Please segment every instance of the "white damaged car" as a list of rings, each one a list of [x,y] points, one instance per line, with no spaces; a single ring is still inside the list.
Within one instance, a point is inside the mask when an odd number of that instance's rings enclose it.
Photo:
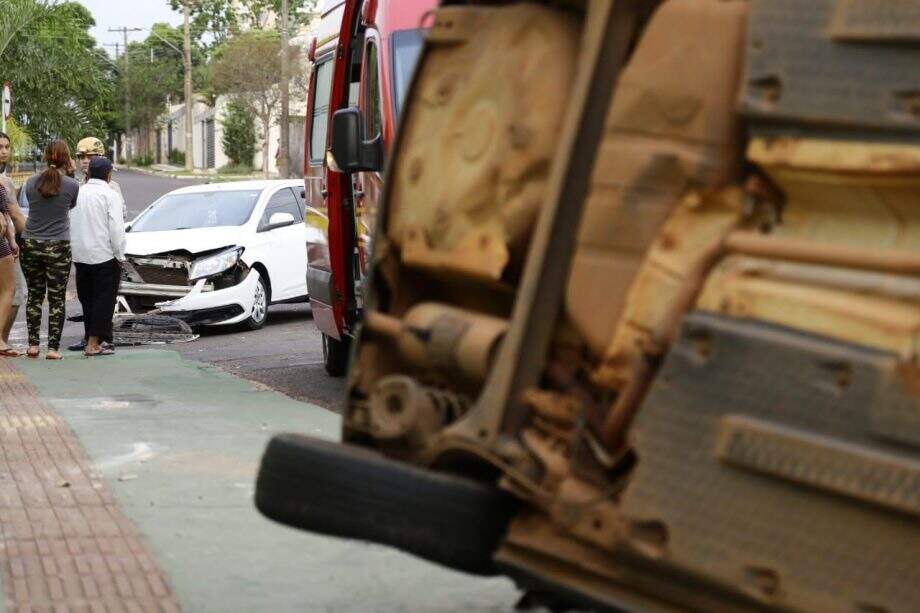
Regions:
[[[264,326],[270,303],[307,302],[306,269],[306,246],[309,233],[319,231],[304,224],[306,209],[302,182],[297,180],[263,180],[191,186],[172,191],[153,203],[128,225],[126,259],[119,291],[119,304],[122,310],[134,313],[157,312],[179,318],[193,326],[242,324],[252,330]]]

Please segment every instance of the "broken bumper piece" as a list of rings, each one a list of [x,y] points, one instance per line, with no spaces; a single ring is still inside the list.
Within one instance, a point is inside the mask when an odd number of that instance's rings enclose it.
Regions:
[[[171,286],[125,282],[121,284],[119,294],[124,297],[164,298],[153,303],[158,312],[181,320],[191,325],[231,325],[245,320],[252,311],[259,276],[256,271],[250,270],[244,279],[237,285],[223,289],[214,289],[207,279],[199,279],[193,287]]]

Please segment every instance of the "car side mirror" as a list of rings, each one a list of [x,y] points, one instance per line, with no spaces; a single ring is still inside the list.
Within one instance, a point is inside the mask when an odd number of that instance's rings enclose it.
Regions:
[[[291,213],[283,212],[276,212],[271,215],[268,226],[264,229],[269,230],[292,225],[295,223],[295,218]]]
[[[333,118],[331,151],[336,165],[341,172],[350,173],[362,171],[378,171],[383,169],[383,143],[380,135],[369,141],[365,139],[363,114],[356,106],[335,111]]]

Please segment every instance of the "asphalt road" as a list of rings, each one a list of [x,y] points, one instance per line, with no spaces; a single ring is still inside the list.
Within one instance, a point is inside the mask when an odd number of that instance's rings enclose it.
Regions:
[[[322,365],[321,336],[313,323],[309,304],[277,305],[270,308],[268,321],[263,329],[256,332],[216,328],[203,330],[200,338],[192,342],[165,346],[178,352],[185,358],[213,364],[230,373],[265,385],[298,400],[305,400],[339,413],[344,392],[343,380],[327,377]],[[154,176],[121,168],[114,177],[123,190],[130,220],[161,195],[178,188],[205,181]],[[82,323],[66,322],[62,347],[77,342],[82,335]],[[24,313],[20,313],[10,341],[23,346],[26,340]],[[67,314],[79,313],[81,309],[72,286],[68,296]]]

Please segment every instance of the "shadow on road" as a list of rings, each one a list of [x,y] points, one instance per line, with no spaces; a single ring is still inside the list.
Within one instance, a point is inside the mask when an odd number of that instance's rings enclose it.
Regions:
[[[263,328],[257,331],[246,330],[242,325],[226,326],[213,326],[199,327],[197,331],[201,337],[210,337],[223,335],[231,333],[259,333],[273,328],[313,320],[312,311],[309,304],[292,304],[276,305],[269,307],[267,320]]]

